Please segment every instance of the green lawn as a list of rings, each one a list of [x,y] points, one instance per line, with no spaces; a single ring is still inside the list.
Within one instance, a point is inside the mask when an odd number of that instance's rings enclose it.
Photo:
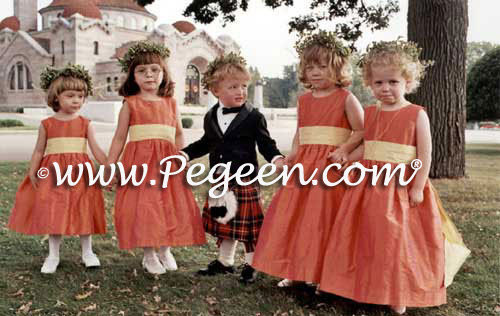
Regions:
[[[94,248],[102,263],[102,269],[86,271],[80,263],[78,238],[66,238],[61,249],[61,263],[55,275],[42,275],[39,271],[47,252],[47,243],[43,238],[26,236],[10,232],[5,228],[17,187],[24,175],[28,163],[0,162],[0,315],[28,314],[33,315],[111,315],[218,315],[243,316],[252,315],[295,316],[346,315],[369,316],[392,315],[386,307],[360,304],[332,295],[315,296],[314,291],[306,287],[279,289],[275,286],[277,279],[263,275],[254,285],[244,286],[237,281],[238,275],[214,277],[197,277],[195,271],[215,258],[217,251],[212,238],[207,246],[173,249],[180,270],[157,277],[146,274],[140,267],[141,251],[125,252],[118,249],[110,214],[113,198],[112,193],[106,192],[106,201],[108,212],[109,234],[94,238]],[[459,180],[437,180],[433,181],[440,193],[445,207],[460,230],[468,247],[472,250],[472,254],[448,289],[448,304],[438,308],[410,309],[406,315],[443,315],[458,316],[481,315],[500,315],[499,287],[500,185],[500,145],[475,145],[467,147],[467,177]],[[207,186],[195,188],[196,199],[201,206]],[[266,207],[275,188],[262,188]],[[242,263],[242,251],[240,247],[237,264]]]

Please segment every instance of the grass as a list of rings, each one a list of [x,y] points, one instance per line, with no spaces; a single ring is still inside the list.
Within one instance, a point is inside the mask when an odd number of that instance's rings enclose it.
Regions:
[[[102,268],[95,270],[85,270],[79,261],[79,241],[75,238],[66,238],[61,249],[61,264],[55,275],[42,275],[39,271],[47,252],[47,243],[44,238],[25,236],[8,231],[5,227],[17,188],[25,173],[28,163],[0,162],[0,315],[28,314],[33,315],[169,315],[290,316],[357,315],[375,316],[392,315],[386,307],[360,304],[332,295],[315,296],[311,288],[304,287],[282,290],[275,286],[277,279],[269,276],[261,276],[257,283],[243,287],[237,280],[238,274],[215,277],[197,277],[194,272],[215,258],[217,251],[212,238],[207,246],[178,248],[173,251],[180,267],[179,271],[156,277],[144,273],[140,267],[142,251],[126,252],[118,249],[110,214],[108,214],[109,234],[94,238],[94,248],[102,263]],[[439,191],[445,207],[462,233],[467,245],[473,253],[448,289],[448,304],[437,308],[409,309],[407,315],[423,316],[434,315],[465,316],[474,315],[499,315],[499,263],[500,169],[500,145],[472,145],[467,147],[467,177],[459,180],[438,180],[432,181]],[[207,186],[194,188],[197,201],[201,206]],[[263,196],[267,207],[275,187],[263,187]],[[106,206],[109,211],[112,206],[113,194],[106,191]],[[242,263],[242,250],[238,249],[238,263]]]

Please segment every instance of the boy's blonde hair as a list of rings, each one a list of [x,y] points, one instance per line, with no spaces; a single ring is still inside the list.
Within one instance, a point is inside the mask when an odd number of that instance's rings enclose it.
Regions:
[[[61,93],[67,90],[83,91],[86,98],[89,92],[87,84],[84,80],[74,77],[67,77],[61,76],[52,81],[47,91],[47,102],[48,106],[52,108],[56,112],[58,112],[60,108],[58,97]]]
[[[312,64],[317,64],[326,63],[328,67],[331,81],[338,87],[348,87],[352,82],[352,69],[349,60],[349,56],[345,56],[337,53],[335,50],[319,45],[312,45],[303,49],[303,50],[300,56],[299,73],[299,79],[308,90],[313,86],[308,81],[306,75],[306,68]]]
[[[411,93],[416,90],[425,74],[425,69],[434,63],[431,61],[426,61],[418,60],[421,50],[414,42],[408,42],[398,39],[398,40],[386,42],[384,41],[372,43],[367,49],[367,52],[361,58],[360,63],[362,67],[364,85],[369,87],[372,79],[372,67],[376,67],[380,66],[387,67],[393,67],[400,70],[403,77],[407,82],[406,92]]]
[[[250,82],[251,76],[246,67],[246,61],[239,54],[231,52],[231,53],[218,57],[208,64],[207,69],[203,74],[202,83],[204,88],[213,92],[218,86],[220,82],[228,78],[232,78]]]

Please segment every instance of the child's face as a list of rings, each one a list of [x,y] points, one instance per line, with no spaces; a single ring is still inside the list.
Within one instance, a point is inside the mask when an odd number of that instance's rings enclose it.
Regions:
[[[60,107],[59,111],[63,112],[66,114],[72,114],[76,113],[80,110],[82,106],[85,101],[85,95],[84,91],[72,90],[66,90],[58,95],[57,99]]]
[[[386,105],[393,105],[403,103],[408,83],[406,79],[402,75],[401,70],[396,67],[386,66],[372,66],[371,71],[372,75],[370,87],[376,99]]]
[[[217,85],[212,91],[222,104],[227,107],[237,107],[243,105],[247,100],[247,91],[248,81],[243,79],[231,78],[225,78],[217,84]]]
[[[312,87],[312,89],[317,90],[322,90],[330,88],[334,84],[331,79],[331,74],[328,65],[326,61],[322,61],[319,63],[310,63],[306,65],[305,69],[305,73],[307,81]]]
[[[163,71],[161,65],[157,64],[142,64],[144,65],[139,65],[135,67],[134,74],[134,78],[139,87],[141,91],[148,92],[152,92],[156,93],[161,85],[163,78]]]

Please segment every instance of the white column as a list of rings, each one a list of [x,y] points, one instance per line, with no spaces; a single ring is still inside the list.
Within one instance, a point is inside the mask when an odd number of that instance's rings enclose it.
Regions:
[[[253,104],[256,108],[260,109],[263,108],[263,86],[261,81],[259,79],[256,83],[254,93],[254,97]]]

